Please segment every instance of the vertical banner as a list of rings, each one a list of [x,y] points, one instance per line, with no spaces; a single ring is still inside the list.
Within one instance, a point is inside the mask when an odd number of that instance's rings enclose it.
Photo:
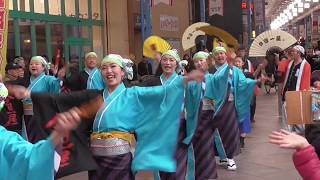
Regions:
[[[5,72],[5,68],[7,61],[6,57],[7,49],[7,43],[8,27],[8,23],[9,5],[9,0],[0,0],[0,54],[0,61],[1,73],[4,77]]]
[[[224,4],[223,0],[209,0],[209,16],[212,16],[216,14],[223,16],[224,14],[223,8]]]

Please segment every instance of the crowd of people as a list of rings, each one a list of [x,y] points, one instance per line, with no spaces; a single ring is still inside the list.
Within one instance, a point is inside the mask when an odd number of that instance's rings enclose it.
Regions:
[[[49,65],[45,58],[40,56],[32,57],[27,68],[23,57],[18,57],[6,66],[6,75],[0,87],[0,96],[3,89],[0,124],[8,130],[1,127],[0,146],[0,167],[6,171],[4,175],[8,176],[15,170],[20,169],[16,179],[53,179],[55,172],[71,165],[64,162],[66,156],[82,157],[95,164],[89,167],[83,162],[72,161],[73,165],[80,167],[79,171],[89,170],[89,180],[114,179],[133,179],[138,171],[153,171],[154,179],[217,179],[217,164],[231,171],[237,170],[237,165],[234,159],[245,146],[245,137],[251,130],[251,123],[255,122],[256,97],[259,93],[261,85],[278,82],[283,90],[279,90],[279,103],[282,107],[283,122],[286,122],[285,95],[287,91],[311,90],[311,85],[319,91],[320,73],[311,75],[311,67],[302,56],[305,54],[303,46],[295,45],[286,52],[271,53],[272,58],[267,58],[255,68],[249,59],[247,50],[242,46],[236,52],[220,47],[215,47],[212,52],[200,51],[182,59],[177,51],[173,49],[161,54],[156,52],[154,61],[160,66],[153,70],[145,57],[136,70],[133,62],[116,54],[109,54],[100,60],[95,52],[90,52],[85,55],[85,68],[79,72],[77,61],[66,65]],[[271,134],[271,142],[286,148],[295,148],[302,151],[320,152],[319,143],[315,143],[315,150],[308,145],[307,141],[299,136],[301,143],[295,143],[295,135],[285,130]],[[105,101],[92,120],[80,121],[82,112],[76,107],[99,96]],[[66,149],[76,149],[84,146],[89,151],[70,150],[68,155],[63,154]],[[52,123],[52,118],[56,118],[52,132],[46,128],[48,122]],[[289,127],[289,131],[303,132],[300,126]],[[53,158],[57,152],[62,154],[62,160],[57,161]],[[305,133],[313,131],[319,125],[310,125]],[[303,168],[298,169],[301,175],[306,178]],[[75,134],[70,138],[69,131],[74,129]],[[82,140],[77,146],[75,142],[77,138]],[[49,152],[37,157],[37,154],[45,151]],[[219,155],[219,160],[216,164],[215,155]],[[72,147],[66,142],[73,141]],[[77,171],[68,171],[68,175]],[[294,160],[300,165],[301,160]],[[313,133],[307,137],[315,137]],[[6,85],[10,91],[8,95]],[[313,154],[311,159],[316,159]],[[136,78],[137,73],[140,77]]]

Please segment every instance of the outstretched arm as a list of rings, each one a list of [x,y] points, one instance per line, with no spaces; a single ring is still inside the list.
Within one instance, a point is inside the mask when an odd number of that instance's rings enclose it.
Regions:
[[[316,180],[320,179],[320,162],[318,157],[313,146],[311,146],[305,138],[296,134],[283,130],[279,131],[281,132],[276,131],[272,132],[273,133],[269,136],[270,138],[270,143],[279,145],[281,148],[294,149],[298,150],[294,153],[293,157],[293,161],[296,168],[300,175],[306,180]]]
[[[5,130],[4,128],[0,126],[0,159],[1,177],[4,179],[21,179],[22,176],[25,179],[42,179],[49,180],[53,179],[54,167],[54,146],[58,145],[61,141],[64,135],[71,130],[75,128],[79,124],[80,120],[80,116],[81,112],[76,107],[68,112],[63,113],[58,115],[58,122],[53,132],[50,137],[46,140],[42,140],[35,144],[32,144],[26,141],[20,136],[16,133]]]

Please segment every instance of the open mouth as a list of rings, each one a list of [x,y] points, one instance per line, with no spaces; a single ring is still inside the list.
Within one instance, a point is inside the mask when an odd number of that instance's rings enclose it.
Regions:
[[[171,67],[169,66],[164,66],[164,69],[167,71],[171,70]]]
[[[105,78],[108,80],[112,80],[115,79],[115,76],[113,75],[109,75]]]

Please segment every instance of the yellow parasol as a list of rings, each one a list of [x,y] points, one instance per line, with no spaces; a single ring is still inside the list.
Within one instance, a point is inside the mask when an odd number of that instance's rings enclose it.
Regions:
[[[198,29],[204,32],[208,35],[214,36],[218,38],[224,42],[229,46],[233,46],[233,48],[238,49],[239,45],[239,44],[236,38],[235,38],[229,33],[217,27],[213,26],[203,26]]]
[[[157,52],[163,53],[171,49],[172,49],[171,45],[166,41],[160,37],[158,36],[150,36],[144,41],[143,50],[143,55],[146,57],[154,59]]]
[[[223,48],[228,49],[228,45],[222,40],[221,40],[218,38],[214,38],[213,43],[213,48],[215,48],[220,46],[221,47],[225,47]]]

